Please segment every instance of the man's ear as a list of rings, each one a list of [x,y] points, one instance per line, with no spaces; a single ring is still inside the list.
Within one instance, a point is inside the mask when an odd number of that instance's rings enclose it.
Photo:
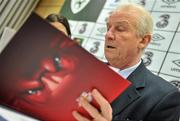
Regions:
[[[139,46],[139,49],[143,49],[147,47],[150,42],[151,42],[152,36],[151,34],[149,34],[145,35],[140,41],[139,44],[138,48]]]

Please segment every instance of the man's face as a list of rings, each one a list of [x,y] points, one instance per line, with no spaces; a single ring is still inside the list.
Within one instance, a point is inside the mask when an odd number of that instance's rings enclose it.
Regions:
[[[107,32],[105,36],[105,55],[108,61],[112,66],[122,69],[129,67],[136,63],[136,62],[139,58],[139,48],[138,50],[139,43],[142,38],[138,37],[136,34],[135,27],[136,21],[135,16],[133,16],[124,11],[119,11],[112,13],[112,14],[109,18],[107,24]]]

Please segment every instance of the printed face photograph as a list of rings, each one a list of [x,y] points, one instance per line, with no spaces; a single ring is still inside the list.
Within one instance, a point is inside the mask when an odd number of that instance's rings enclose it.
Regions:
[[[46,117],[46,113],[52,112],[52,115],[47,116],[47,120],[49,117],[50,119],[55,118],[52,116],[58,117],[59,111],[63,109],[62,105],[57,104],[67,100],[67,97],[63,99],[67,93],[68,96],[71,92],[71,88],[77,79],[81,81],[81,72],[77,71],[77,67],[80,65],[79,58],[71,53],[70,51],[77,46],[74,41],[65,41],[62,39],[67,39],[69,38],[60,37],[57,39],[56,37],[51,40],[53,41],[44,42],[44,45],[38,46],[39,43],[37,41],[37,45],[30,45],[31,42],[29,42],[25,49],[22,42],[17,49],[10,45],[7,50],[7,51],[2,54],[1,57],[2,58],[0,64],[2,68],[0,77],[1,79],[1,86],[2,86],[0,94],[1,98],[1,102],[5,103],[12,106],[17,110],[25,112],[33,112],[34,114],[37,112],[37,117],[41,116]],[[15,56],[13,53],[15,50],[17,53]],[[76,49],[74,49],[74,53],[76,53]],[[4,53],[8,52],[8,56]],[[73,103],[77,103],[75,99]]]

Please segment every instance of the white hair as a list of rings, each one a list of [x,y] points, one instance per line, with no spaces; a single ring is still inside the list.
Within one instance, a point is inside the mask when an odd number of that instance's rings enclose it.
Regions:
[[[153,28],[153,21],[152,17],[148,11],[143,7],[140,5],[132,3],[123,3],[125,4],[121,4],[115,11],[115,12],[118,11],[123,11],[121,10],[129,12],[133,15],[134,14],[137,16],[133,19],[136,19],[136,23],[135,28],[138,36],[142,37],[146,35],[147,34],[152,34]]]

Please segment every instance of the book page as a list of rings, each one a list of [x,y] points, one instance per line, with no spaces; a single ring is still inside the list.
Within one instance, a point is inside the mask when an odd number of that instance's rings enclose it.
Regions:
[[[0,107],[0,121],[2,120],[3,121],[39,121],[36,119],[34,119],[26,116],[13,111],[1,106]]]

